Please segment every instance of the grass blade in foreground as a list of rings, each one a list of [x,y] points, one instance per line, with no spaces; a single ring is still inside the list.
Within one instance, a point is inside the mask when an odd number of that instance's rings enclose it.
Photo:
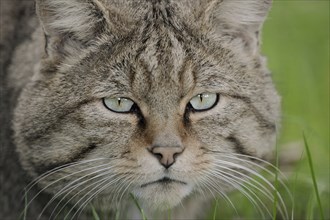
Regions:
[[[24,214],[23,219],[26,220],[27,216],[27,202],[28,204],[27,199],[27,193],[25,190],[25,194],[24,198],[25,196],[24,200],[25,204],[24,209]]]
[[[100,219],[94,207],[95,206],[91,206],[92,210],[92,215],[93,213],[94,220],[100,220]]]
[[[273,211],[273,220],[276,220],[277,211],[278,199],[278,194],[277,196],[278,190],[278,171],[279,167],[278,152],[278,146],[276,143],[275,156],[275,166],[277,169],[275,171],[275,177],[274,188],[275,188],[274,192],[274,196]]]
[[[216,220],[216,212],[218,208],[218,199],[216,199],[215,202],[213,213],[213,220]]]
[[[137,200],[133,194],[132,193],[130,194],[133,200],[140,212],[142,216],[142,218],[143,220],[147,220],[147,219],[142,208],[140,206]]]
[[[313,182],[314,189],[315,191],[316,197],[320,211],[321,216],[322,220],[326,219],[324,217],[324,215],[323,210],[320,198],[317,184],[312,161],[312,157],[310,151],[309,146],[307,142],[305,134],[303,132],[303,137],[306,150],[308,160],[310,169],[311,169],[311,174]]]

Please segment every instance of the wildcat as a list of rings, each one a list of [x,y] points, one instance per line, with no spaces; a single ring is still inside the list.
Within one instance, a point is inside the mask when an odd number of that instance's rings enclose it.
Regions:
[[[8,53],[12,53],[5,66],[2,86],[5,92],[2,98],[3,121],[8,128],[2,132],[3,150],[1,171],[1,219],[17,219],[25,208],[27,219],[69,218],[90,219],[92,207],[106,219],[121,218],[141,218],[140,214],[134,203],[135,199],[149,218],[165,218],[170,208],[173,219],[199,219],[204,217],[213,200],[213,196],[221,196],[226,200],[226,193],[241,186],[248,175],[257,174],[261,161],[271,159],[276,137],[276,126],[280,116],[280,99],[275,89],[264,58],[259,51],[260,29],[271,6],[271,0],[128,0],[36,0],[36,7],[39,23],[35,16],[25,13],[18,22],[23,27],[7,31],[13,35],[17,34],[19,39],[11,40],[11,48],[5,48]],[[12,8],[20,7],[21,12],[32,6],[19,1]],[[20,202],[22,197],[27,201],[25,205]],[[1,16],[12,16],[12,11]]]

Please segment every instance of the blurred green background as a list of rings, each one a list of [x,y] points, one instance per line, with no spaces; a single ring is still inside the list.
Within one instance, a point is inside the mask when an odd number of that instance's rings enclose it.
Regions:
[[[282,123],[278,146],[283,155],[288,154],[288,149],[296,149],[290,152],[296,154],[297,160],[290,168],[290,172],[285,172],[289,179],[287,184],[293,196],[294,205],[290,204],[289,196],[281,188],[280,190],[288,203],[289,212],[293,211],[293,219],[321,219],[320,209],[315,194],[309,165],[303,140],[303,132],[306,137],[310,148],[318,187],[325,218],[330,219],[330,196],[329,181],[330,177],[329,124],[329,0],[312,0],[308,1],[300,0],[274,0],[272,9],[264,26],[262,37],[262,53],[268,57],[268,67],[272,71],[274,82],[282,98]],[[238,214],[224,202],[219,200],[217,211],[209,218],[218,219],[253,219],[261,219],[260,215],[247,199],[238,192],[234,192],[229,196],[237,208]],[[278,215],[276,219],[282,219]],[[271,207],[271,203],[266,206]]]
[[[302,160],[297,162],[293,168],[293,172],[289,178],[291,182],[290,187],[294,197],[295,205],[295,219],[320,219],[320,215],[312,182],[311,173],[303,143],[302,133],[305,133],[311,151],[314,168],[323,208],[326,218],[329,219],[329,186],[330,173],[329,132],[329,35],[329,1],[325,0],[321,1],[295,1],[275,0],[271,11],[263,29],[263,52],[268,58],[268,65],[273,74],[273,78],[277,88],[282,97],[282,125],[279,145],[283,155],[290,146],[296,146],[296,152],[303,151]]]
[[[272,10],[264,27],[263,36],[263,52],[268,58],[268,63],[269,67],[273,73],[273,79],[282,97],[282,108],[283,113],[280,143],[282,147],[287,143],[300,141],[302,144],[302,133],[305,132],[307,138],[310,146],[315,167],[316,174],[321,188],[326,184],[329,191],[329,92],[329,1],[283,1],[283,0],[274,1]],[[309,176],[309,169],[306,166],[300,169],[303,175]]]
[[[274,81],[282,97],[282,109],[283,113],[280,143],[281,150],[285,152],[285,147],[291,143],[302,143],[302,133],[305,133],[311,152],[322,203],[326,218],[330,219],[329,197],[330,161],[329,146],[329,39],[329,0],[291,1],[275,0],[269,17],[265,24],[263,32],[263,52],[268,58],[268,64],[273,74]],[[302,161],[296,165],[292,179],[298,179],[291,185],[295,185],[296,219],[320,219],[319,211],[312,186],[311,174],[306,155],[304,150]]]

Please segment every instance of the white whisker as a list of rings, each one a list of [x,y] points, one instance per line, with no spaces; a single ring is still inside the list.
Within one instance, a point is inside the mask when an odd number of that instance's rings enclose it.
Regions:
[[[202,171],[204,172],[207,174],[208,174],[222,180],[223,181],[227,182],[229,185],[233,186],[243,194],[260,213],[263,217],[264,215],[264,214],[258,203],[253,199],[249,193],[243,188],[244,186],[237,181],[224,175],[223,174],[223,173],[216,172]],[[215,175],[216,173],[217,175],[217,176]]]
[[[100,172],[106,171],[112,168],[113,167],[109,167],[102,169],[86,175],[75,180],[63,188],[59,195],[56,194],[50,202],[51,202],[56,199],[56,195],[58,196],[66,192],[66,194],[67,195],[63,196],[54,209],[51,215],[52,216],[54,212],[64,199],[72,192],[76,189],[88,182],[89,182],[95,179],[111,173],[111,172],[102,173],[81,182],[78,183],[80,184],[73,185],[73,183],[77,182],[82,179],[91,175],[93,175]],[[76,196],[72,196],[71,199],[66,202],[64,206],[65,206]],[[77,194],[89,187],[88,185],[87,187],[86,187],[78,192]],[[72,185],[74,186],[70,187],[68,187]],[[64,189],[66,190],[63,190]]]
[[[267,166],[269,166],[275,170],[284,180],[287,180],[287,177],[275,166],[267,161],[264,160],[259,158],[247,155],[231,153],[229,153],[229,155],[222,155],[220,156],[225,157],[237,160],[255,166],[264,171],[273,177],[275,177],[275,174],[271,171],[265,167],[251,161],[252,160],[247,160],[239,158],[237,157],[245,157],[250,159],[259,161],[259,162],[263,163]],[[292,201],[292,196],[290,191],[285,183],[280,178],[279,180],[281,184],[285,189]],[[236,156],[228,156],[231,154]]]
[[[67,213],[65,217],[65,220],[74,209],[89,193],[98,188],[103,184],[107,184],[106,183],[112,176],[110,177],[106,177],[99,180],[95,182],[94,182],[89,185],[85,187],[75,194],[72,198],[76,197],[84,191],[89,188],[91,187],[93,188],[91,189],[81,197],[75,203],[70,209]],[[60,211],[69,203],[67,201],[67,203],[63,205]],[[74,217],[73,215],[72,220]],[[95,186],[93,187],[91,186]]]
[[[252,190],[246,185],[242,184],[245,183],[249,184],[248,185],[253,187],[257,190],[259,191],[272,201],[273,201],[272,196],[272,195],[269,196],[268,194],[261,190],[253,184],[252,184],[249,182],[232,174],[218,170],[218,172],[219,172],[231,179],[231,180],[236,182],[236,183],[240,185],[249,191],[260,203],[270,216],[272,216],[269,211],[267,207],[264,204],[259,198],[256,193]]]
[[[57,198],[64,193],[66,193],[66,196],[62,197],[59,203],[61,203],[66,197],[69,194],[75,189],[86,182],[90,181],[91,179],[84,180],[83,182],[78,182],[80,183],[73,186],[72,185],[81,180],[89,176],[102,171],[105,170],[109,169],[110,168],[106,168],[101,170],[100,170],[90,173],[78,178],[66,185],[59,191],[54,195],[53,196],[51,200],[45,205],[39,216],[43,215],[42,214],[51,203]],[[103,164],[105,165],[93,167],[96,168],[98,168],[103,166],[107,166],[109,164]],[[56,206],[50,216],[50,219],[52,216],[54,211],[56,210],[57,206]],[[91,178],[94,179],[94,178],[95,177]]]
[[[252,200],[251,202],[250,196],[246,194],[245,190],[240,187],[238,187],[238,185],[231,182],[231,180],[221,174],[216,174],[219,176],[214,175],[214,172],[204,171],[202,172],[210,176],[209,179],[210,182],[215,182],[213,183],[218,184],[218,182],[216,182],[210,177],[214,177],[219,180],[219,178],[223,182],[227,184],[231,187],[233,187],[241,192],[256,208],[256,204],[252,198]],[[237,215],[239,215],[239,214],[234,205],[231,206],[234,206],[234,209]],[[217,191],[216,187],[215,190]],[[230,200],[229,197],[228,199]]]
[[[124,176],[120,176],[115,179],[107,183],[104,182],[106,182],[110,179],[112,178],[105,178],[104,181],[103,181],[92,189],[87,193],[73,206],[69,212],[70,213],[77,204],[89,194],[95,190],[95,189],[99,189],[98,190],[87,198],[86,199],[80,206],[74,214],[71,219],[73,219],[79,212],[80,214],[80,210],[83,210],[86,205],[94,198],[98,195],[104,190],[113,184],[124,178]],[[100,186],[104,183],[105,183],[101,188]],[[118,176],[118,174],[114,175],[117,176]]]
[[[95,159],[87,160],[75,162],[70,163],[59,166],[52,169],[46,172],[30,182],[26,187],[26,193],[32,189],[36,184],[42,180],[53,174],[63,170],[65,168],[70,168],[87,163],[103,160],[109,160],[109,158],[97,158]]]
[[[99,187],[105,182],[114,177],[118,176],[118,174],[114,174],[113,171],[111,170],[108,172],[99,174],[97,177],[92,177],[94,178],[88,179],[90,180],[103,176],[105,176],[109,174],[113,174],[113,175],[107,177],[90,184],[82,189],[73,196],[72,196],[70,200],[65,203],[65,205],[63,205],[61,209],[58,213],[60,213],[67,204],[75,197],[85,190],[91,187],[92,186],[97,184],[97,186],[96,186],[87,193],[81,198],[76,203],[70,210],[68,214],[72,211],[75,206],[91,192]],[[114,167],[115,166],[110,166],[112,167],[108,167],[102,171],[107,170],[108,170]],[[121,162],[121,163],[115,165],[117,166],[125,162]],[[120,179],[119,177],[114,180],[119,179]]]
[[[124,189],[120,196],[118,201],[120,201],[118,202],[122,201],[122,197],[123,197],[125,193],[129,188],[134,181],[141,178],[142,175],[140,173],[140,175],[133,178],[129,178],[132,179],[129,184],[128,183],[125,189],[124,187]],[[121,189],[120,188],[118,192],[120,192]],[[117,195],[116,196],[117,198]]]
[[[216,166],[223,169],[228,170],[245,178],[239,178],[240,177],[227,173],[225,174],[231,175],[231,176],[243,181],[244,182],[250,185],[261,192],[268,198],[272,201],[273,201],[272,194],[266,187],[259,182],[248,175],[245,174],[234,169],[224,166],[222,166],[218,164],[216,164]],[[253,184],[254,183],[258,185],[258,186],[262,188],[263,189],[258,188],[257,186]],[[253,183],[252,183],[248,181],[252,181]],[[248,180],[246,180],[247,178]]]
[[[257,172],[245,166],[240,165],[240,164],[222,160],[218,160],[217,162],[226,165],[231,166],[231,167],[240,169],[252,174],[260,179],[276,193],[278,198],[279,198],[281,204],[280,207],[280,211],[284,217],[285,216],[288,217],[288,215],[285,203],[282,197],[272,183],[271,183],[264,177]],[[223,168],[230,169],[230,168],[216,164],[216,166],[220,166]],[[254,182],[260,184],[255,180],[253,180]],[[241,176],[243,174],[239,172]],[[282,205],[283,209],[281,207]],[[236,172],[238,172],[237,170]],[[268,193],[268,190],[267,191]],[[272,195],[271,196],[272,198]]]
[[[205,184],[209,186],[213,189],[215,190],[215,192],[219,193],[219,194],[225,201],[225,202],[231,206],[238,215],[238,213],[236,208],[230,199],[226,194],[226,193],[220,190],[217,186],[217,182],[213,181],[213,179],[208,176],[210,175],[208,175],[204,177],[208,179],[205,182]],[[212,190],[210,189],[209,189],[211,192],[213,194]]]
[[[38,192],[27,204],[26,207],[29,207],[33,201],[33,200],[37,198],[37,196],[39,196],[43,191],[56,183],[69,177],[80,173],[85,172],[89,170],[104,166],[105,165],[100,165],[92,167],[91,167],[71,173],[68,175],[64,176],[60,178],[55,181],[51,182],[51,183],[44,187],[40,190]],[[59,169],[58,171],[60,171]]]

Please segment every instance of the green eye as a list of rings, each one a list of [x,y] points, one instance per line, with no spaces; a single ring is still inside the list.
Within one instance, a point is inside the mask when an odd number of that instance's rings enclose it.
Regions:
[[[132,108],[135,103],[131,100],[127,98],[123,98],[119,97],[117,98],[103,98],[103,102],[105,106],[106,107],[110,110],[114,112],[121,113],[126,113],[130,112]]]
[[[218,95],[213,93],[203,93],[194,97],[190,100],[190,104],[193,108],[194,110],[199,111],[203,111],[208,110],[212,108],[217,104],[218,100]]]

